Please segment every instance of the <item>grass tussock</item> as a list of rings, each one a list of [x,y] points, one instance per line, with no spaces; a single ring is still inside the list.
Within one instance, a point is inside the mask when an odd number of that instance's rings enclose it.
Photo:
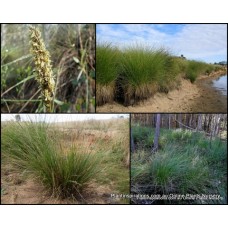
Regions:
[[[96,86],[96,103],[97,105],[101,105],[106,103],[111,102],[114,100],[114,97],[115,83],[113,82],[108,85],[104,85],[102,86],[98,84]]]
[[[186,74],[186,78],[190,80],[192,83],[196,80],[199,75],[204,74],[208,75],[213,71],[215,70],[215,66],[210,64],[207,64],[203,62],[195,61],[191,60],[193,61],[188,61],[187,65]]]
[[[129,123],[127,119],[103,120],[102,121],[96,120],[68,122],[45,123],[25,122],[8,122],[3,125],[1,139],[2,162],[5,173],[18,173],[25,178],[32,178],[45,187],[52,196],[63,199],[74,200],[80,200],[76,202],[91,203],[103,202],[114,204],[122,203],[127,204],[130,200],[115,199],[111,199],[111,193],[124,194],[129,194],[129,133],[128,129]],[[87,197],[89,193],[98,198],[91,199]],[[7,192],[7,185],[3,186]]]
[[[117,50],[109,44],[101,44],[97,46],[96,53],[97,62],[96,63],[96,72],[97,78],[96,76],[97,87],[98,89],[96,93],[96,100],[98,105],[113,101],[114,97],[114,90],[115,90],[114,86],[117,78],[118,72],[117,65],[118,57]]]
[[[11,124],[4,129],[2,135],[2,153],[3,159],[11,163],[17,169],[23,172],[26,172],[37,178],[56,196],[67,197],[80,192],[88,183],[91,180],[95,177],[98,171],[98,156],[91,154],[78,152],[77,148],[73,147],[66,153],[63,152],[61,147],[58,143],[58,134],[55,134],[55,137],[50,138],[48,131],[48,125],[43,123],[29,123]]]
[[[179,87],[181,77],[189,80],[193,83],[199,75],[204,74],[210,75],[209,74],[216,70],[216,66],[214,65],[198,61],[191,61],[181,58],[173,56],[169,51],[164,48],[156,48],[158,49],[140,45],[134,45],[121,50],[113,47],[109,44],[98,44],[97,49],[97,78],[96,76],[98,88],[102,87],[106,89],[108,85],[109,93],[103,93],[102,89],[97,90],[97,104],[100,105],[115,100],[127,106],[132,105],[141,100],[146,99],[152,96],[157,92],[163,92],[167,93],[171,90]]]
[[[227,189],[227,144],[216,137],[212,141],[203,134],[198,132],[193,132],[186,130],[171,130],[161,129],[159,145],[159,150],[155,154],[151,154],[149,144],[154,135],[153,129],[143,131],[144,137],[144,142],[141,142],[139,132],[144,128],[140,127],[134,126],[133,136],[137,150],[132,156],[131,165],[132,163],[131,172],[132,176],[131,181],[131,186],[133,193],[148,194],[184,194],[206,194],[204,195],[215,194],[220,195],[220,199],[210,199],[204,200],[200,199],[190,200],[151,200],[148,204],[227,204],[227,198],[226,193]],[[138,203],[138,201],[133,200],[133,203]]]

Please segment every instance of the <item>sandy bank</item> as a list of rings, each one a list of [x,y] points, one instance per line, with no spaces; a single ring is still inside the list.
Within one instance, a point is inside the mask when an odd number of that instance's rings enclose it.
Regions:
[[[133,106],[126,107],[121,104],[115,102],[111,104],[106,104],[102,106],[98,106],[96,109],[97,112],[109,112],[113,113],[115,112],[120,113],[127,112],[146,112],[207,112],[211,112],[215,113],[222,112],[227,112],[227,97],[222,95],[221,93],[211,86],[212,80],[224,74],[224,70],[223,72],[219,72],[213,73],[209,76],[201,76],[193,85],[190,81],[182,79],[180,89],[171,91],[167,94],[163,93],[157,93],[152,97]]]

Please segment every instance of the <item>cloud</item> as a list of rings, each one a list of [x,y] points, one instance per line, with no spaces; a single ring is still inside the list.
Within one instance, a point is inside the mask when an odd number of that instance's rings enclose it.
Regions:
[[[21,120],[24,121],[35,121],[56,122],[75,121],[77,121],[93,119],[101,120],[106,119],[116,118],[120,116],[119,114],[20,114]],[[1,114],[1,120],[4,121],[15,120],[15,115],[17,114]],[[129,118],[129,114],[122,114],[120,115],[126,117],[124,118]]]
[[[197,59],[203,58],[207,59],[213,56],[222,55],[226,60],[227,50],[227,30],[226,25],[208,24],[203,25],[186,25],[182,31],[173,39],[172,45],[175,50],[179,50],[179,52],[183,52],[187,57]]]
[[[151,46],[162,46],[167,48],[172,51],[172,53],[177,55],[184,54],[187,58],[208,61],[219,61],[226,60],[227,56],[227,27],[223,24],[112,24],[114,25],[106,24],[97,25],[97,34],[98,40],[111,42],[115,45],[122,47],[130,45],[137,42],[144,44],[144,43]]]
[[[105,24],[101,25],[97,25],[98,36],[98,41],[105,41],[112,42],[117,45],[122,46],[126,46],[139,41],[143,43],[148,43],[153,44],[160,43],[160,41],[165,39],[166,35],[166,34],[160,32],[154,29],[151,25],[143,24],[130,24],[110,25]]]

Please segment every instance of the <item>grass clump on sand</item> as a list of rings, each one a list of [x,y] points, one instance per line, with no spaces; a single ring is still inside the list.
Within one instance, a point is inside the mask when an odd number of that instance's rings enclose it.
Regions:
[[[12,123],[5,127],[2,132],[2,143],[1,145],[2,157],[5,162],[9,162],[15,169],[29,174],[40,181],[51,191],[53,195],[63,197],[77,196],[98,173],[98,156],[87,153],[79,153],[76,148],[72,146],[66,153],[59,143],[58,133],[54,133],[54,137],[49,134],[49,124],[43,123],[21,122],[23,123]]]
[[[209,199],[205,200],[201,199],[189,199],[173,200],[169,199],[163,200],[151,200],[149,204],[227,204],[227,199],[226,195],[227,187],[227,145],[219,139],[217,138],[212,139],[212,141],[203,134],[198,132],[192,132],[184,130],[171,130],[161,129],[159,145],[159,150],[152,155],[150,149],[146,146],[146,142],[149,138],[154,136],[154,132],[147,134],[144,141],[145,145],[142,150],[142,145],[136,142],[136,151],[132,156],[131,165],[131,186],[133,193],[146,194],[179,194],[183,195],[190,194],[220,195],[220,199]],[[138,204],[137,200],[132,202]],[[137,137],[136,133],[133,137]]]
[[[96,75],[97,83],[97,104],[100,105],[114,100],[114,99],[128,105],[132,104],[139,100],[148,98],[158,91],[167,92],[172,88],[176,86],[178,77],[177,78],[178,70],[177,65],[168,51],[162,48],[158,49],[137,45],[121,50],[113,47],[109,44],[98,44],[96,57],[97,61],[96,69],[97,69]]]
[[[106,44],[99,44],[97,45],[96,54],[96,80],[97,84],[96,95],[96,101],[98,105],[104,104],[104,103],[113,101],[114,99],[115,89],[115,85],[118,74],[118,68],[117,64],[118,58],[118,51],[113,47],[109,44],[105,43]]]
[[[97,49],[97,79],[97,105],[101,105],[114,100],[127,106],[132,105],[141,100],[146,99],[152,96],[157,92],[162,92],[167,93],[171,90],[179,87],[181,78],[189,79],[193,83],[199,75],[204,74],[208,75],[216,70],[216,66],[199,61],[187,60],[183,58],[174,56],[167,50],[164,48],[157,48],[137,44],[122,49],[114,48],[109,44],[103,43],[105,44],[98,44]]]
[[[137,45],[125,49],[122,54],[121,63],[121,68],[120,78],[124,93],[124,102],[127,106],[132,103],[132,99],[134,101],[147,98],[155,94],[159,90],[163,91],[167,89],[169,84],[174,80],[176,76],[176,72],[174,72],[173,67],[174,67],[172,59],[169,53],[164,49],[160,49],[156,50],[148,47],[144,47]]]
[[[204,62],[196,61],[192,60],[187,62],[186,77],[188,79],[193,83],[197,78],[198,77],[202,74],[204,74],[208,75],[214,71],[215,70],[215,66],[210,64],[208,64]]]

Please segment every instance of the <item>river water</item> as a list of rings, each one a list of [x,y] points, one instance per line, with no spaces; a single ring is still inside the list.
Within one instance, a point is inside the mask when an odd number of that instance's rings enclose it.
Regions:
[[[225,76],[222,76],[217,79],[213,80],[213,87],[214,87],[218,90],[222,92],[223,95],[227,96],[227,75],[223,75]]]

